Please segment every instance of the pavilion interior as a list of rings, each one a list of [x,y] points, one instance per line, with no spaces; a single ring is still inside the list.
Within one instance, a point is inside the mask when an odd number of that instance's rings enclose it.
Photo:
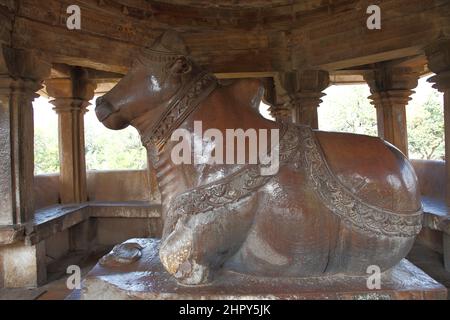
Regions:
[[[162,225],[157,184],[150,165],[148,170],[86,172],[83,117],[92,98],[108,91],[128,70],[136,53],[148,45],[165,30],[174,29],[181,33],[196,61],[216,74],[219,79],[261,78],[266,90],[264,98],[274,118],[319,128],[317,110],[325,89],[331,85],[368,83],[371,93],[370,100],[377,112],[378,134],[408,155],[406,107],[420,78],[432,74],[430,80],[435,88],[444,94],[443,104],[445,121],[446,159],[450,156],[450,30],[450,0],[249,0],[245,1],[233,0],[46,0],[0,0],[0,289],[39,288],[65,275],[66,267],[100,256],[116,244],[135,237],[160,237]],[[425,213],[423,229],[416,242],[440,258],[444,282],[450,279],[450,167],[446,161],[412,160],[419,179]],[[50,98],[59,121],[60,174],[56,175],[34,175],[33,138],[33,100],[40,95]],[[366,9],[371,3],[381,7],[382,26],[380,30],[369,30],[366,25],[368,16]],[[69,15],[66,10],[69,5],[78,5],[81,10],[81,30],[68,30],[66,23]],[[419,261],[428,259],[416,252]]]

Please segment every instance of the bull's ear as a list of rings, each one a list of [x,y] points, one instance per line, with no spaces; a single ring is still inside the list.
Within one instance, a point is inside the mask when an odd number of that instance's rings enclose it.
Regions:
[[[189,73],[192,69],[192,67],[191,63],[186,57],[182,56],[178,58],[177,58],[170,68],[172,74],[175,75],[180,75]]]

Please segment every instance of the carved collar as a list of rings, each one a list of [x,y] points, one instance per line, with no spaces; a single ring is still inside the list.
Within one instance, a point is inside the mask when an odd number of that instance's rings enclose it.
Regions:
[[[171,135],[186,119],[196,108],[202,100],[208,96],[216,87],[218,82],[214,75],[206,72],[202,72],[188,85],[181,89],[179,93],[170,100],[168,107],[153,127],[146,131],[142,136],[142,143],[147,146],[150,142],[158,151],[162,149]]]

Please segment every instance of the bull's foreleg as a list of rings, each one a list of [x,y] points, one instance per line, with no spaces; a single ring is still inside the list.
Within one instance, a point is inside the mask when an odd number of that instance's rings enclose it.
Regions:
[[[179,217],[173,230],[164,237],[160,249],[160,259],[166,270],[174,276],[181,284],[194,285],[209,282],[213,276],[214,271],[218,268],[239,249],[245,239],[252,224],[254,215],[257,209],[257,195],[252,195],[237,202],[206,212],[191,216],[187,215]]]

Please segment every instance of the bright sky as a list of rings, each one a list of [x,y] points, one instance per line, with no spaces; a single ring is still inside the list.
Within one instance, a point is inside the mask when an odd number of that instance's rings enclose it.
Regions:
[[[54,106],[51,104],[47,98],[41,96],[41,97],[37,98],[33,103],[34,111],[34,123],[36,128],[42,127],[55,126],[55,130],[57,130],[57,117],[56,113],[53,109]],[[92,115],[94,115],[93,111],[95,106],[95,98],[89,102],[93,105],[88,107],[89,112],[85,120],[87,121],[92,119]]]

